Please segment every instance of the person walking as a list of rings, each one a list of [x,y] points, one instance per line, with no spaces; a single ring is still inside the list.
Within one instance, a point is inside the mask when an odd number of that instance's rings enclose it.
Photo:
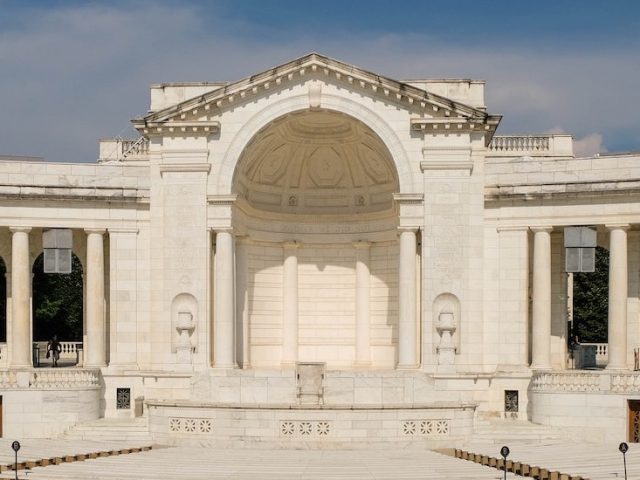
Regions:
[[[61,345],[58,341],[55,334],[52,339],[48,342],[47,347],[47,358],[52,357],[52,365],[54,368],[58,366],[58,362],[60,355],[61,349]]]

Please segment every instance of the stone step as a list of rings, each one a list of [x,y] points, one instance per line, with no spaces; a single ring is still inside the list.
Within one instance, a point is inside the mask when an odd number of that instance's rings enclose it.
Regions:
[[[75,427],[64,434],[63,438],[69,439],[86,440],[101,440],[106,441],[131,440],[149,442],[152,440],[148,430],[148,422],[146,418],[136,418],[134,419],[102,419],[77,425]]]

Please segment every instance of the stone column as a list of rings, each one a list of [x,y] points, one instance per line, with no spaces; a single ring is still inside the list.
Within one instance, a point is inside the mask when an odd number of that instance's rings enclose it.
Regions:
[[[248,303],[248,247],[249,249],[247,237],[236,239],[236,339],[236,362],[244,368],[250,367],[249,348],[249,326]]]
[[[215,269],[214,330],[214,367],[219,368],[234,368],[234,266],[233,255],[234,239],[231,231],[217,231],[216,238]]]
[[[370,248],[371,244],[369,242],[359,241],[354,244],[356,251],[356,303],[355,307],[356,325],[356,341],[355,366],[367,366],[371,364],[370,338]]]
[[[86,292],[85,296],[86,308],[86,338],[87,344],[84,349],[84,363],[86,367],[99,367],[106,366],[106,333],[105,316],[104,237],[105,229],[85,229],[87,236],[86,275]]]
[[[627,261],[627,230],[630,225],[607,225],[606,227],[610,232],[608,312],[608,362],[607,369],[627,369],[627,302],[628,292]]]
[[[294,365],[298,358],[298,262],[296,250],[301,245],[294,241],[283,243],[283,322],[282,345],[282,358],[281,362],[283,366],[287,366]]]
[[[14,227],[10,228],[12,235],[11,272],[12,305],[11,330],[11,359],[10,366],[20,368],[32,366],[31,327],[31,281],[32,275],[30,266],[29,249],[29,233],[32,228]]]
[[[398,299],[399,305],[398,352],[398,368],[414,368],[418,367],[416,347],[417,324],[416,313],[416,229],[403,229],[400,234]]]
[[[533,270],[532,293],[532,369],[550,369],[551,307],[551,246],[550,233],[553,227],[531,227],[534,234]]]

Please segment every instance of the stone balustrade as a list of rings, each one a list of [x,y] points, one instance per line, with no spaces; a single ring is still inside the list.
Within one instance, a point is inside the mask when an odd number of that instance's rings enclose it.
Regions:
[[[17,390],[37,389],[41,390],[74,389],[85,389],[100,388],[100,374],[99,370],[87,369],[40,369],[28,371],[0,371],[0,390]]]
[[[66,341],[59,342],[61,347],[60,360],[65,361],[70,361],[77,365],[82,365],[82,360],[83,346],[82,342]],[[40,365],[42,363],[46,363],[47,343],[49,342],[43,341],[33,342],[34,351],[38,354],[36,365]]]
[[[7,343],[3,342],[4,343],[0,343],[0,367],[3,366],[7,366],[8,364],[8,350]]]
[[[580,343],[580,347],[585,348],[593,348],[595,351],[595,366],[600,367],[606,367],[608,360],[608,343]]]
[[[571,392],[588,392],[600,390],[600,376],[599,372],[563,371],[556,371],[552,372],[537,372],[532,376],[531,385],[531,390],[536,391]]]
[[[487,156],[503,156],[507,157],[526,156],[536,157],[537,156],[560,156],[573,157],[572,137],[568,135],[546,134],[540,135],[510,135],[494,136],[488,148]]]
[[[617,393],[636,393],[640,392],[640,374],[636,372],[632,373],[617,373],[611,375],[611,391]]]
[[[534,373],[531,380],[531,391],[536,392],[557,392],[561,393],[570,392],[599,392],[622,393],[640,393],[640,372],[629,372],[611,373],[607,371],[595,371],[591,372],[566,370],[564,371],[539,371]]]
[[[100,140],[99,158],[99,162],[116,161],[143,161],[148,159],[149,141],[142,136],[137,139],[106,139]]]

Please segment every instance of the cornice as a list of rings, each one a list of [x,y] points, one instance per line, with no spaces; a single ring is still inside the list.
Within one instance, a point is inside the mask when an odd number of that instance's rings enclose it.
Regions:
[[[159,170],[161,174],[168,172],[201,172],[208,173],[212,167],[209,163],[163,163],[159,165]]]
[[[424,200],[424,194],[420,193],[393,193],[393,200],[401,205],[422,205]]]
[[[494,131],[501,117],[489,115],[482,110],[421,89],[406,83],[391,79],[315,53],[311,53],[300,58],[203,94],[150,114],[145,117],[132,120],[133,126],[145,135],[155,129],[155,134],[166,134],[166,129],[172,124],[180,129],[185,128],[185,133],[191,128],[206,124],[197,117],[207,116],[239,101],[243,101],[285,83],[307,78],[316,80],[323,77],[345,84],[352,90],[368,91],[390,98],[436,117],[470,118],[473,125],[491,124]],[[215,122],[210,122],[209,129],[216,128]],[[452,123],[449,119],[444,125]]]

